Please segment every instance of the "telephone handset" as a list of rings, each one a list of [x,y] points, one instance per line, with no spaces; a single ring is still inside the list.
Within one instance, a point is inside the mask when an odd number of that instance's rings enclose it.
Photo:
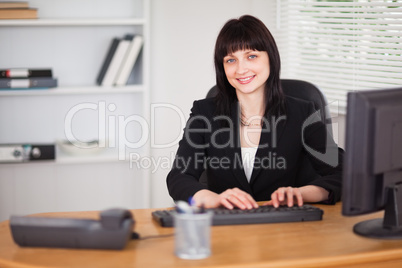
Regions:
[[[114,249],[123,249],[128,241],[131,239],[135,222],[131,211],[124,209],[116,208],[100,211],[100,220],[63,218],[39,217],[11,216],[10,221],[10,227],[14,241],[20,246],[25,247],[45,247],[68,248]]]

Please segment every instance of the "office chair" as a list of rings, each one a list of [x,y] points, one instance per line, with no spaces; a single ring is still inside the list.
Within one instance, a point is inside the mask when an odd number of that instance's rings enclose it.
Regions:
[[[327,128],[327,134],[333,136],[332,122],[326,97],[319,88],[312,83],[300,80],[286,79],[281,79],[282,87],[285,95],[304,100],[308,101],[313,102],[315,110],[319,110],[321,115],[321,120],[326,124]],[[303,168],[300,172],[299,176],[304,177],[313,176],[314,172],[315,172],[308,158],[304,156],[302,164]],[[216,96],[218,92],[217,86],[215,84],[208,92],[206,98],[210,98]],[[200,178],[200,182],[207,186],[207,180],[206,171],[204,171]]]

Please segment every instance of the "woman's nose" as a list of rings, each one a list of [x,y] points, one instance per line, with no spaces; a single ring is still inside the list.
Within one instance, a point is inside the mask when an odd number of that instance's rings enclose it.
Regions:
[[[238,61],[236,72],[236,73],[241,75],[242,74],[246,74],[248,72],[248,68],[246,63],[242,61]]]

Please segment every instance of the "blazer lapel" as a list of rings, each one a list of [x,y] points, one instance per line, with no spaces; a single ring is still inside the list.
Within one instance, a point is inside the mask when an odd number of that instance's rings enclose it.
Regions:
[[[250,183],[251,185],[255,181],[258,176],[263,168],[261,165],[266,164],[266,160],[264,163],[262,159],[271,158],[271,163],[273,162],[272,157],[274,157],[272,154],[278,144],[281,137],[286,126],[286,116],[282,116],[278,117],[273,117],[269,120],[264,120],[263,124],[262,129],[259,146],[257,150],[254,164],[254,168],[251,176]]]
[[[232,169],[234,176],[237,180],[242,186],[244,190],[250,194],[252,194],[252,190],[247,179],[243,168],[241,154],[241,149],[239,127],[240,124],[239,119],[239,107],[238,102],[232,104],[230,120],[229,124],[231,124],[230,131],[226,131],[222,132],[219,136],[221,140],[221,144],[229,143],[225,148],[227,155],[234,161],[233,165],[236,167]]]

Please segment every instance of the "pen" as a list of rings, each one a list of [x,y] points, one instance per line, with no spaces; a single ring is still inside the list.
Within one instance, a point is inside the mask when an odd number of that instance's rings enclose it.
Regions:
[[[176,210],[179,214],[180,213],[192,214],[193,212],[192,208],[191,208],[187,202],[179,200],[179,201],[176,202]]]

